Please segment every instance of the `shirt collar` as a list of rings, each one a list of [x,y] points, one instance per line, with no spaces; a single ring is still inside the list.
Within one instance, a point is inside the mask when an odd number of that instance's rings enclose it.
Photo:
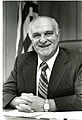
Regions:
[[[47,63],[50,70],[51,71],[54,63],[59,52],[59,46],[54,56],[45,62]],[[41,63],[43,62],[40,58],[38,54],[38,66],[37,70],[41,69],[39,68]]]

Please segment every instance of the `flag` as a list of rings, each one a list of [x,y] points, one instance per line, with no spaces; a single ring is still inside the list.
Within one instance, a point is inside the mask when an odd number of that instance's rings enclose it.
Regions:
[[[17,33],[16,48],[16,56],[20,54],[25,52],[30,51],[32,50],[31,41],[28,35],[28,28],[29,24],[32,20],[38,16],[38,6],[37,1],[19,1],[18,4],[18,20]]]

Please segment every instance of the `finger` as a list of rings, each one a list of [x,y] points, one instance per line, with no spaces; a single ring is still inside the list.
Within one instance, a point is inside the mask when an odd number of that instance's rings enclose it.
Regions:
[[[29,105],[23,104],[19,104],[19,105],[22,109],[31,110],[31,107]]]
[[[23,104],[19,104],[18,109],[24,111],[29,112],[33,112],[33,111],[30,106]]]
[[[16,106],[17,110],[23,112],[33,112],[33,110],[29,110],[23,109],[19,106]]]
[[[28,96],[20,96],[21,99],[26,101],[32,103],[33,99]]]
[[[32,99],[33,95],[34,97],[33,93],[22,93],[21,96],[26,97],[28,97]]]
[[[20,97],[16,99],[15,98],[15,103],[18,104],[28,104],[28,102],[26,100],[22,99]]]
[[[33,96],[33,93],[22,93],[21,96]]]
[[[16,105],[17,110],[20,111],[24,111],[20,106]]]

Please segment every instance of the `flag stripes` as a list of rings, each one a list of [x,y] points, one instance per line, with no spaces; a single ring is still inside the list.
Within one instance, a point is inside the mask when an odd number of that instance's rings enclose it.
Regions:
[[[36,1],[19,1],[18,4],[19,4],[19,8],[17,9],[19,9],[18,20],[17,35],[16,46],[16,56],[24,52],[26,52],[31,44],[31,41],[28,35],[28,28],[30,21],[33,21],[31,20],[38,16],[38,5]],[[29,50],[32,50],[32,48],[31,46]]]
[[[29,2],[25,2],[24,8],[22,12],[22,24],[23,24],[25,20],[29,13],[29,8],[33,8],[33,12],[36,13],[38,13],[38,4],[37,3],[32,1],[27,1]]]

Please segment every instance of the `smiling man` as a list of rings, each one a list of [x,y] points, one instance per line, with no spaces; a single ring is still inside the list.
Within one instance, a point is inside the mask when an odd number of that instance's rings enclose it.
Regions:
[[[3,102],[3,108],[16,108],[20,111],[30,112],[39,111],[59,111],[78,110],[82,110],[82,56],[80,53],[62,48],[58,47],[58,42],[60,38],[60,31],[57,22],[52,18],[44,16],[39,16],[30,23],[29,28],[29,36],[32,42],[32,45],[34,49],[34,51],[29,52],[19,55],[16,60],[14,67],[6,83],[4,83]]]
[[[51,58],[55,53],[58,47],[58,43],[60,35],[59,33],[59,29],[57,24],[55,20],[50,18],[45,17],[43,18],[37,18],[37,20],[32,22],[30,25],[30,31],[29,29],[30,35],[30,39],[31,37],[32,43],[33,45],[35,50],[41,58],[42,60],[43,58],[43,62],[45,59],[45,61]],[[53,24],[54,22],[55,26]]]

